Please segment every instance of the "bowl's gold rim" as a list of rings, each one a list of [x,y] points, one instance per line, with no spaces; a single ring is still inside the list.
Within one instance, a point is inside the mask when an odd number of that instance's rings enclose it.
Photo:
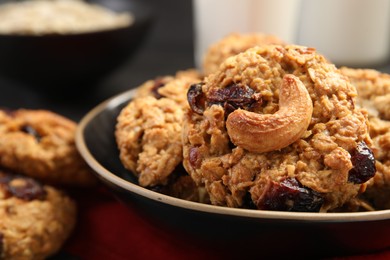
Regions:
[[[105,168],[92,156],[87,147],[83,135],[84,131],[89,122],[98,114],[107,108],[114,107],[130,99],[135,94],[136,88],[117,95],[99,104],[85,115],[80,121],[76,131],[75,140],[77,148],[81,155],[87,163],[94,171],[98,175],[105,180],[133,193],[137,194],[143,197],[163,203],[182,208],[208,213],[226,215],[249,218],[297,221],[304,222],[348,222],[371,221],[390,220],[390,210],[385,210],[365,212],[327,213],[295,212],[269,211],[232,208],[203,204],[184,200],[162,194],[149,190],[138,185],[134,184],[119,177]]]

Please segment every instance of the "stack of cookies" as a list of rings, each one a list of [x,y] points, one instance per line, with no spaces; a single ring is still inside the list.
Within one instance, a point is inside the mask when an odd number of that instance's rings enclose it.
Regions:
[[[187,70],[178,72],[176,76],[167,76],[148,81],[138,88],[137,94],[121,112],[117,119],[116,138],[123,165],[138,177],[139,185],[179,198],[222,206],[268,210],[320,212],[375,210],[390,208],[390,84],[390,76],[371,70],[339,69],[313,48],[288,44],[273,36],[258,34],[232,34],[211,46],[205,56],[202,71]]]
[[[53,112],[41,110],[27,110],[21,109],[16,111],[0,110],[0,259],[44,259],[56,253],[62,246],[71,233],[76,223],[76,203],[64,192],[63,187],[84,187],[93,185],[97,182],[91,171],[77,151],[74,141],[76,123]]]

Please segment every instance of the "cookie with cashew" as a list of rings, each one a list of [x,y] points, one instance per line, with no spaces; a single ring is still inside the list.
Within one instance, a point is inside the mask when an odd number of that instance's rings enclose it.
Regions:
[[[285,44],[284,41],[273,35],[257,33],[249,33],[245,34],[239,33],[232,33],[227,35],[218,41],[214,43],[209,47],[204,55],[203,59],[202,68],[204,74],[208,75],[217,71],[221,63],[226,59],[231,56],[233,56],[248,49],[259,45],[270,44]]]
[[[177,167],[181,165],[182,159],[182,150],[181,135],[183,111],[188,105],[186,98],[186,94],[188,89],[191,84],[200,80],[197,73],[192,70],[187,71],[178,72],[176,76],[167,76],[148,81],[140,86],[135,98],[123,109],[117,119],[116,131],[115,135],[117,144],[120,152],[120,159],[125,168],[129,170],[137,176],[140,185],[146,187],[153,187],[161,185],[167,185],[178,178],[172,174]]]
[[[265,45],[255,47],[225,60],[216,72],[206,77],[203,82],[192,85],[188,92],[188,101],[190,106],[185,115],[182,135],[183,143],[184,166],[196,183],[205,186],[212,204],[231,207],[252,208],[267,210],[327,212],[339,208],[363,191],[367,183],[375,174],[374,159],[370,148],[372,144],[368,131],[367,119],[364,112],[355,106],[356,90],[342,73],[312,48],[292,45]]]
[[[377,173],[369,182],[366,191],[361,197],[365,199],[373,205],[377,209],[390,209],[390,75],[371,69],[354,69],[344,67],[340,69],[342,73],[348,77],[357,89],[358,93],[358,105],[368,110],[369,126],[370,135],[373,141],[374,147],[373,151],[375,156]]]
[[[0,110],[0,166],[40,180],[44,182],[57,185],[76,186],[90,186],[96,184],[97,180],[88,166],[77,151],[74,138],[77,124],[69,119],[50,111],[44,110],[19,109],[14,111],[6,110]]]

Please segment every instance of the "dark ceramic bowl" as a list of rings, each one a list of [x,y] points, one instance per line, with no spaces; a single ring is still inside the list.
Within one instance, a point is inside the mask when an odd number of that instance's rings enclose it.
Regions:
[[[5,77],[11,78],[50,94],[65,94],[74,95],[74,93],[87,90],[130,59],[142,42],[150,27],[152,20],[152,10],[140,0],[89,0],[89,2],[101,5],[118,12],[129,11],[135,18],[133,23],[129,26],[121,28],[84,33],[62,35],[58,34],[34,35],[0,35],[0,74]],[[1,4],[9,1],[0,0]]]
[[[228,256],[246,257],[290,257],[294,256],[311,257],[325,257],[372,252],[390,247],[390,210],[353,213],[309,213],[266,211],[229,208],[191,202],[160,194],[137,185],[136,179],[121,164],[114,137],[116,118],[121,109],[131,100],[134,94],[134,89],[110,99],[99,105],[87,114],[80,122],[76,136],[76,144],[82,156],[92,168],[100,179],[118,198],[132,209],[136,208],[151,221],[162,228],[167,228],[172,232],[180,232],[191,238],[195,246],[204,247],[209,247]]]

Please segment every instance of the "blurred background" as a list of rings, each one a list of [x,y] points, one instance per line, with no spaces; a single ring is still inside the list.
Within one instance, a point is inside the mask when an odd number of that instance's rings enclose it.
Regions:
[[[110,93],[119,92],[137,86],[149,79],[164,75],[170,75],[175,74],[177,70],[182,70],[194,67],[193,40],[193,28],[192,23],[193,17],[191,0],[141,0],[151,7],[153,18],[152,24],[148,33],[142,44],[131,60],[121,69],[114,73],[106,80],[101,84],[108,87]]]
[[[150,7],[152,14],[152,23],[142,42],[133,55],[124,64],[108,75],[100,82],[98,82],[87,94],[81,94],[76,90],[84,86],[70,86],[68,87],[74,89],[74,95],[69,97],[49,97],[30,87],[29,84],[20,82],[16,79],[8,77],[0,76],[0,107],[4,107],[12,109],[25,108],[39,109],[37,108],[49,109],[69,117],[75,120],[79,120],[85,113],[104,100],[129,89],[135,87],[149,79],[168,74],[173,74],[178,70],[194,67],[193,46],[192,7],[192,2],[188,0],[166,0],[162,1],[158,0],[141,0],[142,3]],[[18,62],[23,62],[22,57]],[[77,81],[73,83],[77,85]]]
[[[85,95],[76,90],[84,87],[75,82],[76,86],[70,96],[62,100],[60,96],[56,98],[51,98],[30,87],[28,83],[21,83],[16,79],[0,75],[0,106],[12,109],[21,108],[39,108],[50,109],[78,121],[87,112],[102,101],[122,92],[135,87],[149,79],[168,74],[173,74],[177,71],[199,66],[200,55],[210,43],[232,31],[251,32],[255,31],[274,34],[289,42],[313,46],[331,58],[333,54],[344,59],[337,60],[340,64],[361,67],[367,66],[386,72],[390,72],[389,62],[390,38],[390,0],[331,0],[327,1],[317,0],[177,0],[142,0],[141,2],[151,8],[152,23],[140,45],[127,61],[98,82]],[[354,59],[359,52],[363,54],[362,59]],[[363,53],[360,48],[367,48]],[[242,22],[244,18],[249,20]]]

